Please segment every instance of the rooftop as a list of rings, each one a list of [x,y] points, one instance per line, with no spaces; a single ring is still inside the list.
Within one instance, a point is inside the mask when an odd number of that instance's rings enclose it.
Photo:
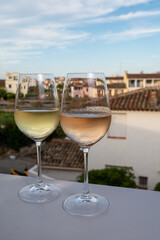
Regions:
[[[115,96],[110,98],[110,103],[112,111],[113,110],[121,110],[144,111],[160,111],[160,87],[145,87],[147,88],[143,88]]]
[[[116,89],[125,89],[126,88],[126,84],[124,83],[110,83],[112,84],[107,84],[108,89],[113,89],[111,88]]]
[[[81,170],[85,167],[84,166],[83,152],[80,150],[79,145],[72,141],[67,139],[52,139],[52,140],[50,143],[46,144],[44,151],[42,151],[42,166],[51,166],[54,168],[68,169],[68,168],[72,169]]]
[[[0,79],[0,88],[5,88],[5,80],[4,79]]]
[[[63,170],[68,170],[83,171],[84,167],[84,163],[83,152],[80,150],[79,145],[72,141],[68,139],[64,139],[54,138],[56,139],[52,139],[52,141],[48,143],[44,141],[41,148],[42,166],[45,168],[49,168]],[[25,167],[29,169],[35,165],[37,156],[35,143],[34,145],[34,142],[32,145],[28,147],[28,146],[23,147],[17,152],[13,150],[8,150],[6,154],[2,156],[0,156],[0,165],[1,173],[5,173],[9,174],[11,168],[15,169],[16,171],[23,172]],[[12,154],[14,157],[15,155],[15,160],[11,159]]]
[[[123,80],[123,76],[113,76],[111,77],[106,77],[106,80]]]
[[[154,73],[146,73],[140,72],[142,73],[126,73],[128,79],[129,78],[144,78],[142,79],[146,78],[150,78],[148,79],[155,78],[160,78],[160,72]]]

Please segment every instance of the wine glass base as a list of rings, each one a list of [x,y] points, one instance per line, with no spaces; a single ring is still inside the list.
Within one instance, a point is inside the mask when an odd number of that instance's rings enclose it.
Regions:
[[[100,214],[106,211],[109,206],[109,201],[107,200],[103,197],[99,195],[95,194],[90,194],[86,195],[80,194],[75,194],[77,195],[73,195],[66,199],[63,203],[63,209],[68,213],[73,215],[82,216],[95,216]]]
[[[34,184],[26,186],[19,191],[19,194],[18,194],[21,199],[27,202],[38,203],[42,203],[51,201],[56,199],[60,196],[61,192],[60,188],[56,186],[53,184],[47,184],[35,185]]]

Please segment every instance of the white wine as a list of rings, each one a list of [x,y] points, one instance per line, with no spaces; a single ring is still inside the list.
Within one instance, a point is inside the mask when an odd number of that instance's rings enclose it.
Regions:
[[[59,121],[59,109],[54,109],[56,110],[16,110],[14,111],[14,115],[15,121],[19,129],[27,136],[36,141],[42,141],[54,131],[58,125]]]
[[[109,128],[111,121],[111,114],[109,110],[107,111],[109,112],[103,112],[97,113],[99,112],[91,113],[85,113],[77,112],[71,113],[61,114],[60,119],[61,125],[64,131],[68,137],[74,141],[75,141],[81,146],[90,146],[94,144],[100,140],[107,132]]]

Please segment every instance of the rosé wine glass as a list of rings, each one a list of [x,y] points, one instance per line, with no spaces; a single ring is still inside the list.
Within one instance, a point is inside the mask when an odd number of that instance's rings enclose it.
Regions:
[[[88,181],[88,153],[91,146],[99,141],[104,137],[108,130],[110,126],[111,120],[111,112],[109,106],[108,92],[105,77],[103,73],[69,73],[65,81],[63,92],[61,107],[60,122],[64,132],[70,139],[78,143],[84,154],[84,184],[83,193],[70,196],[63,203],[63,207],[65,211],[73,215],[84,216],[93,216],[104,212],[108,208],[109,204],[108,200],[101,196],[89,192]]]

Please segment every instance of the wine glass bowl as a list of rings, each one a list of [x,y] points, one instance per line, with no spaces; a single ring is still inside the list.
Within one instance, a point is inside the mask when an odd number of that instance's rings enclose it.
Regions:
[[[25,201],[32,202],[45,202],[53,200],[59,196],[61,191],[58,187],[53,184],[44,184],[42,180],[41,157],[41,142],[51,134],[55,130],[58,125],[59,121],[59,114],[60,116],[58,97],[55,83],[54,78],[52,74],[20,74],[16,95],[14,115],[15,121],[19,129],[28,137],[35,141],[37,149],[37,154],[38,176],[37,183],[27,186],[20,190],[19,197]]]
[[[91,146],[99,141],[104,137],[108,130],[111,122],[111,112],[109,106],[108,92],[105,77],[103,73],[80,73],[78,74],[68,74],[65,81],[62,99],[61,108],[61,113],[60,120],[63,130],[68,137],[72,140],[78,143],[84,154],[84,188],[83,193],[71,196],[64,201],[63,206],[64,210],[69,213],[74,215],[87,216],[91,216],[99,214],[105,211],[109,205],[109,203],[104,197],[94,194],[89,193],[88,184],[88,153]]]

